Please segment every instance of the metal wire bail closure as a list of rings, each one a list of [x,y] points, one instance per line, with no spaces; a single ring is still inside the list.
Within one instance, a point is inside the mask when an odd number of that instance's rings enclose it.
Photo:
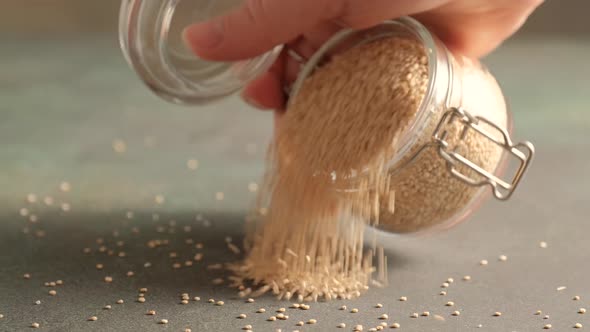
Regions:
[[[508,132],[494,123],[483,117],[470,115],[465,109],[453,107],[447,110],[443,115],[434,132],[433,137],[434,142],[438,145],[438,152],[441,157],[446,160],[448,169],[451,174],[458,179],[471,186],[477,187],[486,185],[490,185],[493,190],[494,196],[499,200],[508,200],[514,192],[527,170],[533,158],[535,151],[532,143],[525,141],[514,144],[513,143]],[[497,145],[514,157],[519,161],[519,166],[515,174],[510,181],[506,181],[500,178],[471,161],[459,153],[460,142],[464,140],[469,130],[473,130],[477,133],[483,136]],[[460,132],[459,141],[452,147],[446,139],[449,133],[447,126],[457,122],[463,125]],[[476,179],[460,172],[456,167],[462,164],[480,175],[484,179]],[[497,139],[488,131],[482,128],[481,124],[485,124],[498,131],[501,135],[502,139]]]

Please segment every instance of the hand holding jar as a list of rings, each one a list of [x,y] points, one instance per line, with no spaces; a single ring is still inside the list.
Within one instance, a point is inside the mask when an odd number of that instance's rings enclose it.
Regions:
[[[246,0],[242,5],[219,17],[192,25],[185,30],[185,39],[195,53],[202,58],[219,61],[234,61],[258,56],[281,44],[287,44],[289,48],[304,58],[309,58],[326,40],[343,27],[358,29],[374,26],[385,20],[410,15],[428,27],[454,53],[476,58],[484,56],[519,29],[528,16],[543,0],[534,0],[395,0]],[[286,98],[282,87],[295,80],[301,64],[294,57],[281,56],[268,71],[249,83],[242,93],[244,99],[259,109],[284,109]]]

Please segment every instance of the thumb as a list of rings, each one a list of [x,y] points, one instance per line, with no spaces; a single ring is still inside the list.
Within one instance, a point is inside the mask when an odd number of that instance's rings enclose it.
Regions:
[[[231,61],[245,59],[259,55],[279,45],[294,39],[304,32],[311,29],[322,21],[328,20],[338,17],[344,7],[345,0],[246,0],[241,6],[224,15],[205,22],[191,25],[185,29],[183,37],[188,46],[200,57],[211,60],[224,61]]]

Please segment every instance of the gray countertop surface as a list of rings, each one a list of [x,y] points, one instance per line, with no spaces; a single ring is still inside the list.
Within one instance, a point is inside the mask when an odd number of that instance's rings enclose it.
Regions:
[[[535,141],[538,155],[523,186],[509,203],[489,202],[466,223],[444,233],[417,238],[378,234],[389,258],[389,286],[373,289],[357,300],[312,303],[310,310],[287,309],[288,321],[266,322],[275,310],[291,303],[264,296],[249,304],[235,297],[235,291],[211,282],[225,273],[206,269],[207,264],[236,260],[224,243],[228,235],[237,243],[242,235],[241,222],[254,197],[247,185],[260,177],[266,142],[271,134],[271,114],[252,111],[234,98],[201,109],[166,104],[145,89],[124,62],[114,41],[4,42],[0,63],[0,291],[0,331],[27,331],[32,322],[39,322],[41,331],[180,331],[189,326],[194,331],[236,331],[250,323],[255,331],[332,331],[342,321],[349,332],[355,324],[362,324],[365,331],[380,324],[379,315],[388,313],[387,323],[400,322],[402,331],[538,331],[547,323],[556,331],[569,331],[578,322],[590,329],[590,314],[579,314],[577,309],[590,306],[589,260],[590,208],[590,144],[586,134],[590,128],[590,67],[587,62],[590,44],[578,41],[510,41],[486,61],[503,86],[515,115],[517,137]],[[176,270],[172,264],[192,259],[197,241],[203,243],[204,261]],[[54,205],[24,202],[28,193],[53,199]],[[111,143],[118,138],[126,143],[125,154],[114,153]],[[187,292],[202,299],[179,305],[179,294]],[[169,245],[151,249],[145,246],[150,239],[169,240]],[[24,206],[38,218],[35,224],[18,214]],[[64,280],[52,297],[44,282]],[[140,287],[147,287],[146,303],[135,302]],[[193,158],[200,160],[197,171],[187,170],[186,161]],[[454,278],[445,296],[439,295],[443,281]],[[71,183],[70,193],[58,190],[62,180]],[[98,237],[114,255],[99,252]],[[317,324],[297,327],[295,323],[317,318]],[[429,311],[430,317],[410,318],[411,313]],[[225,301],[223,307],[206,303],[209,298]],[[225,200],[215,201],[215,192],[224,192]],[[62,203],[71,204],[69,213],[59,210]],[[163,204],[155,204],[156,194],[165,197]],[[161,318],[170,320],[167,325],[156,324]],[[158,311],[154,317],[144,314],[151,309]],[[112,276],[113,283],[103,282],[104,276]],[[498,255],[507,255],[508,261],[498,261]],[[485,267],[478,264],[483,258],[490,262]],[[170,251],[176,251],[178,258],[169,258]],[[103,271],[95,268],[97,263],[105,264]],[[92,323],[86,319],[95,315],[99,319]],[[455,317],[450,314],[457,309],[462,315]],[[454,307],[444,306],[447,301],[454,301]],[[266,314],[254,312],[265,307]],[[247,319],[235,318],[245,312]],[[111,311],[101,308],[111,303]],[[471,282],[461,279],[470,274]],[[338,310],[344,303],[348,311]],[[548,248],[538,246],[544,240]]]

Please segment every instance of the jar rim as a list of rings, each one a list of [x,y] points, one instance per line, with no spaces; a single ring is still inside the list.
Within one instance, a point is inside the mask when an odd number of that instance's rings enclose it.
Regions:
[[[387,20],[372,28],[361,30],[356,30],[348,28],[342,30],[338,32],[325,42],[306,62],[300,71],[296,80],[292,86],[287,108],[292,104],[307,77],[312,75],[315,70],[324,59],[327,54],[349,38],[353,37],[357,34],[365,32],[379,27],[388,26],[397,26],[402,28],[414,38],[422,44],[426,52],[428,71],[428,85],[425,94],[415,115],[400,137],[397,143],[398,147],[394,157],[385,164],[388,169],[394,167],[410,153],[417,138],[415,132],[425,125],[428,119],[428,106],[435,95],[435,87],[437,83],[437,73],[439,69],[439,58],[440,54],[445,52],[439,52],[440,47],[433,36],[424,25],[412,17],[405,16],[400,18],[392,20]],[[446,92],[446,100],[450,100],[450,82],[452,82],[452,68],[447,60],[447,67],[449,79],[449,88]],[[368,42],[379,38],[375,38],[371,40],[362,39],[352,47]],[[392,35],[382,35],[377,37],[389,37]],[[352,179],[357,175],[349,175]]]

